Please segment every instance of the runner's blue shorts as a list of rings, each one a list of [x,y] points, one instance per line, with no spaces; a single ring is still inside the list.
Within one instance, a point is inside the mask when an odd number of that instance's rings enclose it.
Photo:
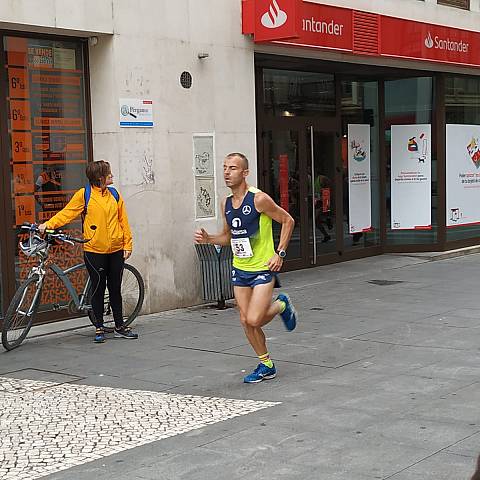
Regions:
[[[248,287],[252,288],[258,285],[267,284],[272,283],[270,282],[275,281],[274,288],[280,288],[280,283],[278,279],[278,274],[269,270],[253,272],[244,271],[237,268],[233,268],[232,271],[232,282],[233,286],[244,287]]]

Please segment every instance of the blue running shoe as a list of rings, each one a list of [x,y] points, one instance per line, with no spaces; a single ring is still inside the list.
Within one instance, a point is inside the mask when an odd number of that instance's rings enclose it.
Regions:
[[[118,338],[133,339],[138,339],[138,334],[133,332],[132,331],[129,327],[123,327],[119,329],[115,328],[114,335],[114,336]]]
[[[95,334],[94,343],[104,343],[105,341],[105,333],[103,328],[97,328]]]
[[[276,370],[274,365],[271,369],[262,363],[260,363],[254,371],[250,374],[244,377],[244,383],[258,383],[264,380],[273,379],[276,375]]]
[[[286,308],[280,315],[284,323],[287,330],[291,331],[295,329],[297,321],[297,314],[295,309],[289,297],[286,293],[280,293],[276,300],[280,300],[286,304]]]

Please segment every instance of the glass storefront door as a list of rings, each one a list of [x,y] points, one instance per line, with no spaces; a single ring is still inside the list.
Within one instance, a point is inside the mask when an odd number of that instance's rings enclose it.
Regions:
[[[288,250],[288,262],[291,267],[297,268],[315,265],[320,257],[328,253],[336,253],[341,247],[337,233],[337,212],[338,170],[338,133],[319,129],[312,126],[305,125],[297,129],[277,129],[264,132],[263,149],[269,160],[269,167],[263,188],[279,205],[290,213],[295,221],[295,227]],[[280,225],[274,223],[275,242],[278,243],[280,232]]]
[[[334,132],[323,131],[311,126],[306,129],[309,164],[307,168],[308,202],[307,208],[308,240],[308,256],[311,264],[316,264],[319,256],[337,251],[342,248],[338,242],[338,238],[336,225],[338,209],[336,199],[337,188],[336,179],[338,150],[336,146],[338,142],[338,134]]]
[[[259,185],[280,205],[291,214],[296,223],[287,256],[286,268],[293,269],[337,261],[345,253],[351,256],[361,256],[363,249],[380,246],[380,171],[378,81],[342,80],[329,73],[311,72],[266,68],[260,70],[259,84],[263,90],[263,96],[257,99],[259,119]],[[350,174],[347,156],[348,144],[348,130],[350,125],[361,126],[369,132],[369,144],[364,147],[368,150],[369,166],[365,172],[367,195],[350,197]],[[351,213],[349,208],[353,201],[356,207],[354,220],[367,211],[372,222],[367,227],[360,228],[353,226]],[[280,228],[277,224],[274,228],[277,243],[279,238]],[[358,173],[353,182],[358,181]]]
[[[295,226],[288,250],[288,261],[302,262],[302,214],[304,190],[304,186],[300,180],[301,176],[300,169],[300,132],[296,130],[270,130],[264,133],[264,150],[269,160],[270,167],[267,172],[266,183],[263,188],[281,207],[288,211],[295,221]],[[280,225],[274,222],[273,226],[275,242],[277,246],[280,236]]]

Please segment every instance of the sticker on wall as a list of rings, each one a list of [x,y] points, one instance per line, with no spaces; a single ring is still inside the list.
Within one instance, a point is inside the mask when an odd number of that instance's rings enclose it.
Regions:
[[[151,100],[137,99],[119,99],[119,123],[120,127],[137,127],[150,128],[154,126],[153,115],[153,103]]]
[[[449,228],[463,225],[480,224],[480,125],[468,125],[446,124],[446,131],[446,224]]]
[[[204,135],[200,136],[198,135],[193,137],[194,151],[194,160],[195,176],[203,176],[214,177],[214,163],[213,140],[213,135]]]
[[[196,218],[204,218],[215,217],[215,183],[214,178],[197,178],[195,182],[196,210]]]
[[[392,125],[391,130],[391,226],[392,230],[425,229],[431,229],[431,124],[419,124],[417,125]]]
[[[200,219],[216,217],[216,200],[215,177],[215,158],[214,133],[200,133],[193,135],[193,165],[195,198],[195,213],[196,219]]]
[[[371,184],[370,161],[370,125],[366,124],[348,124],[348,170],[349,192],[349,234],[358,233],[371,230]]]

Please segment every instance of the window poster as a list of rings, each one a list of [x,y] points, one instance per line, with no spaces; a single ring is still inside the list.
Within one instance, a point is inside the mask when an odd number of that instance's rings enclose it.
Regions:
[[[88,158],[88,140],[85,101],[85,80],[82,44],[77,42],[34,38],[5,37],[4,44],[8,85],[8,126],[10,141],[10,153],[12,205],[12,223],[17,235],[23,235],[18,227],[24,222],[43,223],[64,207],[76,190],[86,184],[85,169]],[[42,299],[43,303],[61,303],[69,299],[58,279],[47,277],[47,283]],[[82,248],[59,245],[53,247],[53,255],[60,254],[59,262],[65,267],[82,261]],[[16,259],[20,280],[28,273],[30,261],[16,250]],[[64,229],[81,236],[81,227],[78,221]],[[85,279],[80,277],[74,279],[81,284]]]
[[[446,124],[446,133],[446,225],[450,228],[463,225],[480,224],[480,125]]]
[[[392,125],[391,130],[391,228],[395,230],[422,229],[431,229],[431,124],[418,124],[416,125]]]
[[[370,125],[356,124],[348,124],[348,165],[349,199],[349,234],[358,233],[371,230],[371,183],[370,160]]]

